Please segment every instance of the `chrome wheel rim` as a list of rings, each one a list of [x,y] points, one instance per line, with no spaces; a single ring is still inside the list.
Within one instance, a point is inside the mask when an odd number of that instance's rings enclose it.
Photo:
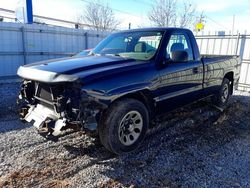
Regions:
[[[129,146],[135,143],[138,139],[141,134],[143,125],[143,121],[142,117],[140,113],[136,111],[130,111],[123,117],[119,125],[118,134],[120,142],[124,145]]]
[[[222,89],[222,94],[221,99],[223,103],[226,102],[227,99],[229,94],[229,88],[227,84],[225,84]]]

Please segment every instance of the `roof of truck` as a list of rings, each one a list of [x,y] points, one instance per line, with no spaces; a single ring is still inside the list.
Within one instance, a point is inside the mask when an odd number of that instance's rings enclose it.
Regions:
[[[126,32],[141,31],[189,31],[190,33],[190,30],[185,28],[168,27],[151,27],[149,28],[140,28],[136,29],[124,30],[117,32],[120,33]]]

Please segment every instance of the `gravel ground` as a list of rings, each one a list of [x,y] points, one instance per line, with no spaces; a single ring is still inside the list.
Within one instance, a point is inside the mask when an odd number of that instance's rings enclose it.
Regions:
[[[250,187],[250,96],[244,96],[244,93],[238,93],[232,97],[227,108],[222,113],[205,101],[197,103],[179,110],[161,118],[158,124],[158,129],[151,130],[143,144],[137,151],[121,156],[112,155],[103,148],[98,139],[83,132],[72,133],[61,138],[56,143],[46,140],[38,135],[35,129],[27,124],[22,124],[16,115],[15,98],[18,88],[18,84],[0,84],[0,91],[0,187],[107,187]]]

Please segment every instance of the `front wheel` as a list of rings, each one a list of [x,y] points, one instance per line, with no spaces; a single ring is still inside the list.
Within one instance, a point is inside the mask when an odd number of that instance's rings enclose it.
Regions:
[[[231,86],[230,81],[226,78],[224,78],[220,89],[219,93],[214,96],[213,95],[212,101],[214,104],[220,107],[222,107],[226,105],[228,101],[230,96]]]
[[[116,154],[120,154],[124,153],[129,152],[137,148],[144,138],[148,128],[149,120],[148,112],[144,104],[137,100],[133,99],[124,99],[118,101],[111,105],[107,112],[103,116],[99,126],[99,135],[101,143],[110,151]]]

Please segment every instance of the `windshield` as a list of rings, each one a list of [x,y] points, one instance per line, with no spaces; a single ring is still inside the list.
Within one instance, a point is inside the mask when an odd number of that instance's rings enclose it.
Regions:
[[[93,54],[103,56],[109,56],[107,55],[115,56],[119,56],[127,58],[132,58],[138,60],[148,60],[152,58],[155,54],[158,49],[163,33],[164,32],[154,31],[137,31],[135,32],[117,33],[111,35],[105,39],[99,44],[97,46],[93,51]]]

